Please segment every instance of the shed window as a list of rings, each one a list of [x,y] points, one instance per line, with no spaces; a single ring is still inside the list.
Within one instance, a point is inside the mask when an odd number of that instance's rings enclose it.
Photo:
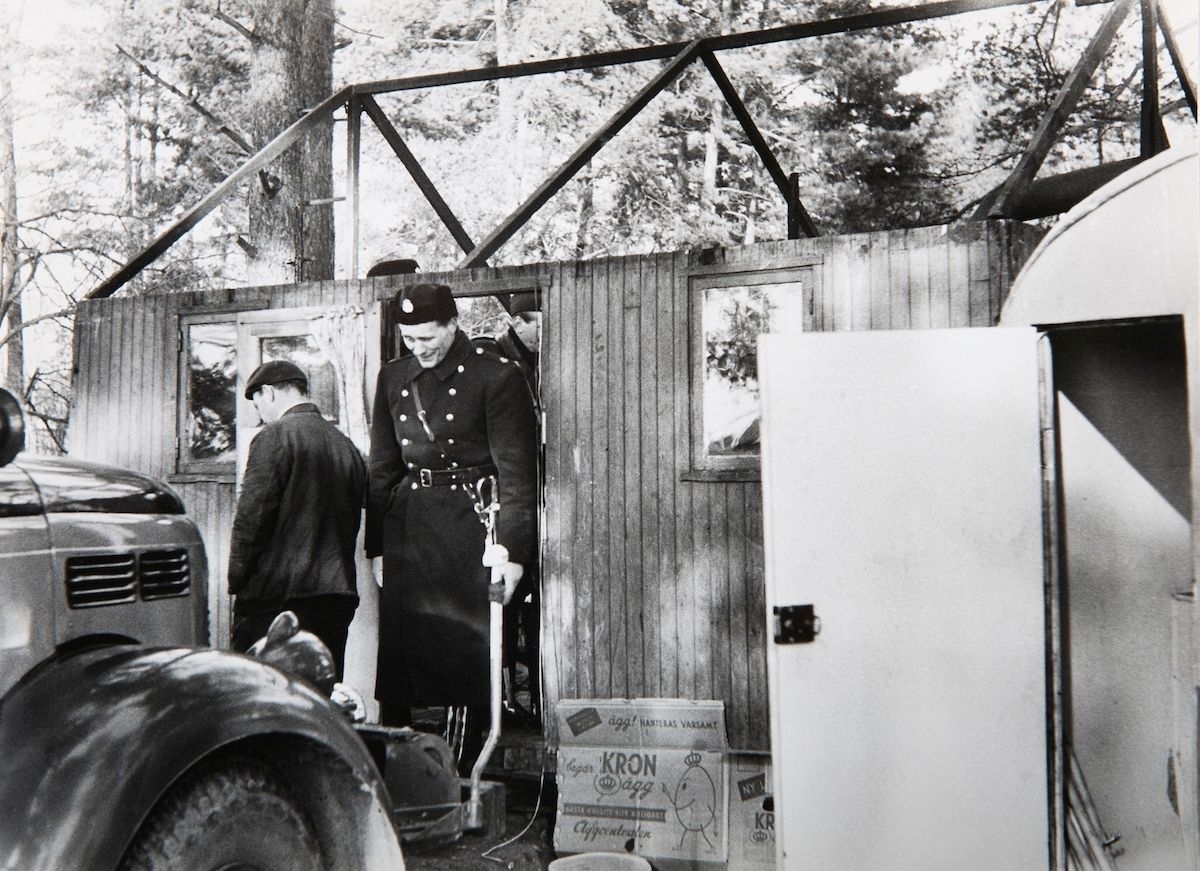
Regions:
[[[757,273],[736,273],[693,276],[691,280],[692,367],[691,382],[692,425],[692,470],[700,477],[740,479],[758,478],[760,457],[760,419],[757,356],[757,339],[760,334],[800,332],[811,318],[814,272],[812,265],[798,268]]]
[[[180,472],[194,472],[232,470],[236,460],[236,431],[237,327],[234,321],[185,323],[184,328],[186,365],[183,370]]]

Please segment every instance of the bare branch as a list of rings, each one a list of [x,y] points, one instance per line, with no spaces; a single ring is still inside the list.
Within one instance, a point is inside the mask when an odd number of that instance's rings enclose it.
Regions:
[[[190,97],[174,85],[153,72],[149,67],[117,43],[116,50],[133,62],[142,73],[181,99],[204,118],[217,126],[218,131],[224,135],[240,148],[243,153],[248,156],[253,154],[254,150],[246,138],[227,123],[223,121],[206,108],[195,97]]]
[[[213,13],[214,17],[228,25],[242,35],[255,46],[261,45],[264,41],[262,37],[253,31],[246,27],[223,11],[218,0],[217,6]]]

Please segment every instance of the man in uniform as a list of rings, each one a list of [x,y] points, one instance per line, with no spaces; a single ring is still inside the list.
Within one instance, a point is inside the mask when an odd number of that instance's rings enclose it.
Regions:
[[[333,655],[337,679],[342,679],[348,629],[358,603],[355,566],[355,549],[366,489],[366,462],[353,442],[324,417],[307,396],[307,378],[302,369],[287,360],[265,362],[252,373],[244,391],[266,425],[251,442],[232,529],[228,576],[229,591],[235,598],[232,649],[243,652],[265,634],[275,616],[287,609],[296,613],[301,627],[320,637]]]
[[[507,549],[508,561],[498,568],[507,603],[535,552],[536,424],[530,390],[518,365],[475,346],[458,328],[456,303],[446,285],[418,284],[400,290],[398,320],[401,337],[413,354],[386,364],[380,371],[372,417],[366,547],[368,557],[382,556],[383,570],[377,691],[385,724],[408,725],[413,707],[468,706],[468,734],[462,757],[467,769],[481,745],[482,725],[490,699],[489,646],[489,570],[482,565],[486,531],[475,509],[476,484],[482,479],[497,479],[500,507],[496,522],[496,542]]]

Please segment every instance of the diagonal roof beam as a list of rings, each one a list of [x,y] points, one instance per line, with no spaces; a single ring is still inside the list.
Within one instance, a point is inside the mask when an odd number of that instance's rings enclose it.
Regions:
[[[432,207],[464,252],[470,252],[475,245],[416,158],[373,97],[368,94],[360,97],[364,109],[410,174]]]
[[[348,87],[340,90],[311,110],[279,134],[150,243],[146,248],[100,285],[87,294],[85,299],[107,298],[138,274],[213,210],[222,200],[248,177],[266,166],[317,125],[328,119],[337,108],[348,101],[353,91]]]
[[[793,180],[782,168],[727,75],[711,50],[705,45],[700,54],[701,58],[775,183],[784,197],[790,212],[794,210],[800,226],[808,237],[817,237],[819,233],[814,223],[799,199],[798,189]]]
[[[1173,28],[1170,24],[1165,11],[1160,4],[1157,10],[1158,22],[1168,53],[1173,65],[1186,102],[1190,110],[1194,120],[1197,119],[1197,106],[1196,87],[1192,81],[1183,58],[1182,53]]]
[[[1095,71],[1110,46],[1119,27],[1129,13],[1133,0],[1116,0],[1075,66],[1067,77],[1016,166],[1005,182],[999,195],[989,208],[985,204],[972,215],[974,220],[1005,216],[1010,203],[1023,195],[1041,167],[1055,139],[1072,112]]]
[[[687,67],[695,60],[704,41],[696,40],[688,45],[619,110],[615,115],[590,137],[523,203],[455,267],[461,269],[479,266],[519,230],[522,225],[555,194],[612,138]]]

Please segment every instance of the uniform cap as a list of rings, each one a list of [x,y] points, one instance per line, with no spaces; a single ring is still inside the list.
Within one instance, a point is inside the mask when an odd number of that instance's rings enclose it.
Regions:
[[[254,393],[265,385],[275,385],[287,382],[300,382],[306,392],[308,381],[305,372],[292,362],[285,360],[272,360],[262,364],[254,370],[247,382],[244,395],[247,400],[251,399]]]
[[[404,288],[398,294],[398,304],[397,319],[399,323],[410,326],[424,323],[446,321],[459,315],[451,290],[448,286],[439,284],[415,284]]]

